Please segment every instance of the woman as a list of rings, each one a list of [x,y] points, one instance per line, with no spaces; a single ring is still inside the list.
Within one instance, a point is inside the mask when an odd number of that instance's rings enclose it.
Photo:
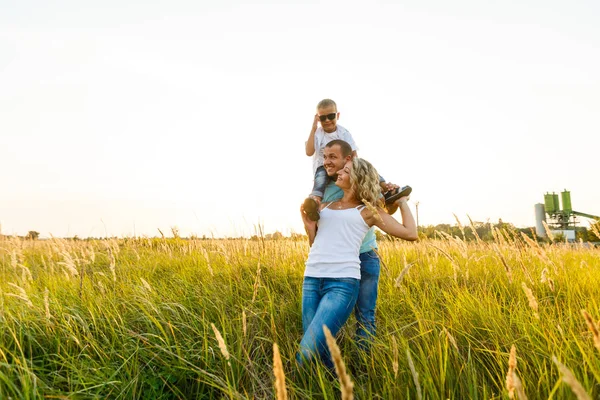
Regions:
[[[355,156],[339,171],[335,184],[344,191],[342,199],[333,202],[321,204],[320,219],[317,230],[317,223],[309,219],[301,206],[301,213],[311,248],[306,264],[303,287],[302,314],[304,335],[301,341],[297,361],[301,364],[306,360],[312,360],[318,356],[329,368],[333,367],[328,351],[323,330],[325,324],[335,336],[347,320],[355,305],[358,295],[360,283],[360,268],[359,251],[362,240],[370,227],[376,225],[388,234],[408,240],[416,240],[417,236],[416,224],[404,197],[394,202],[400,207],[403,223],[398,222],[379,207],[371,206],[379,203],[380,190],[378,173],[370,163]]]

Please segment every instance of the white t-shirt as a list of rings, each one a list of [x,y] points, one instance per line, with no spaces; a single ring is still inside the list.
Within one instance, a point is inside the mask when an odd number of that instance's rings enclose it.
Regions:
[[[314,144],[315,150],[313,157],[313,175],[314,175],[318,167],[322,166],[324,162],[324,157],[323,155],[325,146],[330,142],[337,139],[345,141],[350,144],[352,150],[357,151],[358,149],[350,132],[338,124],[336,127],[336,131],[330,133],[326,133],[320,125],[316,131],[314,136],[315,140]]]

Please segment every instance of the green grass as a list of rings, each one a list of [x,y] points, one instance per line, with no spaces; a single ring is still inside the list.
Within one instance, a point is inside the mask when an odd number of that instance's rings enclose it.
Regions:
[[[127,239],[86,242],[61,240],[31,241],[0,240],[0,398],[182,398],[217,399],[274,398],[272,348],[276,341],[281,351],[289,396],[298,399],[339,399],[339,383],[320,365],[298,371],[294,358],[301,335],[301,285],[308,244],[301,241],[189,241],[178,239]],[[412,357],[424,399],[508,399],[505,383],[511,344],[517,345],[517,372],[529,398],[575,398],[552,361],[553,354],[568,367],[592,398],[600,398],[600,350],[596,348],[580,310],[586,309],[597,321],[600,317],[600,250],[556,244],[539,247],[501,235],[496,243],[464,243],[458,240],[380,243],[380,253],[383,259],[377,315],[379,331],[370,356],[359,351],[353,341],[353,316],[337,339],[355,385],[355,397],[362,399],[417,398],[417,388],[407,360],[407,349]],[[539,320],[531,309],[522,287],[524,281],[539,302]],[[211,323],[222,333],[231,357],[228,362],[221,353]],[[414,263],[397,288],[396,281],[406,263]],[[552,283],[540,282],[543,270]]]

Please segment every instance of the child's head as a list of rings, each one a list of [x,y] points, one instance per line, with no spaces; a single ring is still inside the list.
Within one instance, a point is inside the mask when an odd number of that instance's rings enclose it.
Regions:
[[[324,131],[328,133],[334,132],[337,128],[337,122],[339,115],[336,104],[333,100],[329,99],[323,99],[318,103],[317,108],[317,116],[318,114]]]

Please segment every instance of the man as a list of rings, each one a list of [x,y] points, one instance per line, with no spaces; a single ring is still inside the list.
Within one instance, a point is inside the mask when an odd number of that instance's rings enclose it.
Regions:
[[[374,228],[370,228],[365,237],[360,248],[361,278],[358,298],[355,308],[355,315],[357,320],[356,341],[362,349],[369,350],[369,343],[376,334],[375,311],[377,298],[380,269],[380,260],[375,250],[377,246]],[[329,177],[335,177],[338,171],[342,169],[346,162],[352,159],[353,153],[351,146],[347,142],[340,140],[333,140],[327,144],[324,150],[324,161],[323,165]],[[340,199],[343,195],[343,191],[334,184],[334,179],[327,186],[324,193],[323,202],[330,202]],[[386,207],[389,214],[393,214],[399,208],[393,201],[410,193],[410,187],[405,191],[396,191],[392,201],[386,201]],[[387,189],[392,190],[398,189],[397,185],[389,184]]]

